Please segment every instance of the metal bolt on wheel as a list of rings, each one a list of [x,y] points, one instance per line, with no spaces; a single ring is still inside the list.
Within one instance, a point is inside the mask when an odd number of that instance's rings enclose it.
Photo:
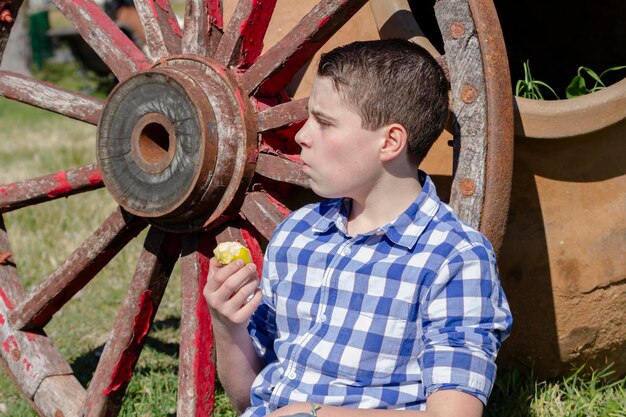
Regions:
[[[368,1],[364,0],[321,1],[277,43],[262,53],[262,44],[276,1],[239,1],[228,24],[224,26],[220,0],[186,0],[184,30],[180,27],[167,0],[135,1],[147,37],[146,53],[138,49],[92,0],[56,0],[52,1],[121,81],[105,102],[7,71],[0,71],[0,95],[97,126],[96,163],[1,187],[0,206],[3,213],[105,186],[120,207],[27,297],[12,262],[0,264],[0,338],[2,359],[17,385],[41,416],[117,416],[134,367],[176,261],[180,260],[182,271],[182,300],[178,400],[178,416],[211,415],[214,372],[210,315],[201,294],[208,270],[208,258],[216,242],[239,239],[252,251],[255,262],[262,262],[258,237],[267,239],[289,210],[273,196],[271,188],[283,183],[307,188],[307,179],[299,169],[299,157],[293,141],[276,141],[275,131],[296,125],[306,118],[305,99],[291,101],[284,91],[285,86],[335,32]],[[434,8],[446,47],[445,60],[451,80],[455,133],[455,173],[451,203],[469,223],[481,229],[497,244],[501,241],[508,205],[512,154],[512,115],[508,68],[493,5],[473,0],[439,0]],[[42,329],[52,317],[145,227],[150,227],[130,286],[88,389],[83,388]],[[0,21],[0,57],[4,50],[13,20]],[[2,3],[0,12],[16,17],[23,1],[17,0]],[[4,224],[0,217],[0,254],[12,251]],[[383,3],[372,1],[372,10]]]

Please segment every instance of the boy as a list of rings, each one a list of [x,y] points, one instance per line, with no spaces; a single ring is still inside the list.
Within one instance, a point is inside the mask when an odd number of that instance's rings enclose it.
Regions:
[[[295,137],[302,150],[303,171],[309,176],[312,189],[327,200],[297,210],[278,227],[266,251],[260,292],[253,264],[243,267],[242,261],[219,268],[213,259],[204,294],[213,315],[219,377],[235,408],[245,416],[390,416],[399,415],[480,417],[494,381],[496,369],[494,361],[501,342],[510,332],[511,316],[497,276],[495,257],[490,244],[480,233],[460,223],[451,210],[438,199],[431,179],[417,168],[446,123],[448,84],[440,67],[426,51],[410,42],[390,40],[353,43],[322,55],[308,105],[309,119]]]

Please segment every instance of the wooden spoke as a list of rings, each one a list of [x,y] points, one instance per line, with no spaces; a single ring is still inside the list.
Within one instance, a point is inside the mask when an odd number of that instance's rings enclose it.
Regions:
[[[0,213],[8,212],[23,207],[37,204],[76,194],[86,192],[103,187],[103,182],[96,164],[91,164],[85,166],[15,183],[0,185]]]
[[[68,20],[72,22],[77,30],[85,40],[107,65],[121,82],[138,71],[146,68],[151,64],[139,49],[115,24],[93,0],[52,0]]]
[[[275,229],[278,225],[290,212],[286,207],[277,201],[268,194],[264,192],[252,192],[247,194],[241,208],[242,215],[267,239],[270,239]]]
[[[310,188],[308,177],[302,172],[301,167],[298,163],[286,158],[276,155],[264,153],[260,153],[257,160],[256,172],[262,176],[283,182],[300,186],[306,188]]]
[[[156,59],[171,55],[181,54],[181,45],[182,31],[179,25],[175,14],[171,8],[169,0],[147,0],[135,2],[135,6],[140,18],[145,33],[150,35],[146,37],[146,45],[148,50],[148,54],[151,58]]]
[[[0,340],[2,344],[0,351],[0,358],[24,394],[39,411],[52,409],[53,413],[39,413],[45,415],[78,415],[79,407],[85,395],[84,390],[80,384],[72,375],[72,370],[59,353],[52,345],[44,332],[33,333],[20,331],[11,326],[8,317],[17,304],[21,302],[25,296],[15,265],[6,255],[12,253],[3,219],[0,215],[0,253],[5,254],[5,261],[0,264]],[[69,394],[66,396],[57,394],[61,391]]]
[[[307,119],[308,115],[307,108],[308,98],[304,98],[298,100],[286,102],[259,112],[256,116],[257,124],[257,128],[259,132],[263,132],[274,129],[285,127],[292,123],[299,122]]]
[[[239,0],[236,8],[222,37],[214,57],[217,61],[228,67],[247,68],[253,64],[262,52],[263,46],[263,40],[277,0],[254,1],[246,0]]]
[[[10,316],[12,325],[19,329],[39,329],[45,326],[56,312],[80,290],[94,278],[98,272],[146,226],[145,222],[138,218],[122,211],[119,207],[104,222],[87,240],[68,257],[64,263],[45,280],[23,301],[17,306]]]
[[[170,234],[151,227],[148,234],[126,297],[116,319],[111,336],[105,347],[88,390],[82,414],[86,417],[117,415],[135,365],[138,359],[169,279],[173,267],[180,253],[180,235]]]
[[[104,105],[103,101],[95,98],[48,84],[26,76],[8,71],[0,71],[0,95],[8,98],[14,100],[54,112],[68,117],[95,125],[97,124]]]
[[[186,3],[184,25],[183,41],[182,45],[183,53],[204,56],[211,56],[219,44],[223,31],[222,0],[187,0]]]
[[[215,360],[211,319],[206,301],[202,294],[207,277],[209,266],[209,260],[212,255],[211,249],[215,246],[215,241],[210,235],[198,233],[186,236],[183,245],[181,260],[182,290],[182,303],[180,333],[178,403],[177,416],[184,417],[207,416],[212,415],[214,400]]]
[[[323,45],[341,26],[365,4],[368,0],[349,0],[340,2],[335,0],[323,0],[318,3],[285,37],[260,57],[257,61],[242,77],[243,86],[253,95],[260,87],[260,94],[270,95],[286,86],[293,76]]]

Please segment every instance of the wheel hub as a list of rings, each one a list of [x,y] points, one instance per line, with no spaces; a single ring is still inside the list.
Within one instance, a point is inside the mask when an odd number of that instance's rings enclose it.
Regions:
[[[165,61],[151,69],[134,75],[117,86],[110,95],[98,126],[96,155],[104,183],[115,200],[126,210],[168,230],[183,231],[195,230],[206,227],[242,198],[253,174],[256,144],[256,128],[253,108],[246,94],[229,70],[210,61],[193,58],[179,57]]]

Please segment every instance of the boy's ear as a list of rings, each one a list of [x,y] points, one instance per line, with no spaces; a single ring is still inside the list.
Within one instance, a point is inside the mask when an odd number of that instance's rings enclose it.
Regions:
[[[408,135],[404,126],[397,123],[393,123],[383,128],[384,140],[380,152],[381,161],[388,161],[393,159],[402,153],[406,151],[406,147],[408,144]]]

